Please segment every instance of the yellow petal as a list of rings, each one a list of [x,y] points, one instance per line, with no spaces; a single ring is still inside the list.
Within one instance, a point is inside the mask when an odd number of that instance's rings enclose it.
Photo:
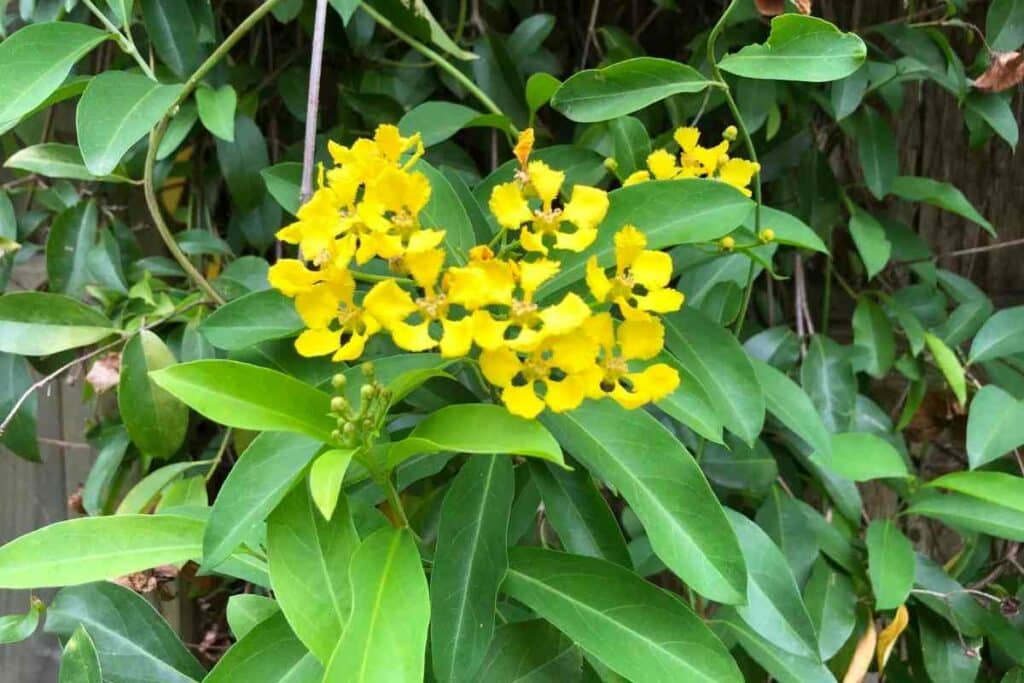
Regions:
[[[505,333],[509,326],[509,322],[497,320],[486,310],[476,310],[472,317],[473,322],[474,340],[481,349],[488,350],[495,350],[505,345]]]
[[[385,328],[389,329],[398,321],[403,320],[418,309],[409,293],[404,290],[393,280],[386,280],[375,285],[367,294],[363,301],[364,308]]]
[[[866,629],[859,640],[841,683],[862,683],[866,677],[871,664],[877,641],[877,633],[873,619],[869,619]]]
[[[302,238],[304,223],[299,221],[290,224],[282,228],[275,233],[277,239],[289,244],[299,244]]]
[[[551,352],[550,364],[569,374],[580,373],[595,365],[595,360],[598,350],[597,342],[586,335],[586,334],[566,334],[546,343]]]
[[[568,233],[560,232],[556,233],[555,247],[559,249],[576,252],[581,252],[587,249],[596,239],[598,232],[595,228],[581,228],[572,233]]]
[[[555,412],[566,412],[579,407],[585,396],[584,384],[581,378],[570,375],[560,381],[546,380],[546,391],[544,399],[547,405]]]
[[[586,271],[586,283],[591,293],[598,302],[605,302],[612,285],[604,270],[598,264],[596,256],[592,256],[587,260]]]
[[[646,295],[635,296],[637,305],[641,310],[659,313],[667,313],[676,311],[680,309],[685,301],[685,297],[683,293],[669,288],[650,290]]]
[[[659,180],[670,179],[675,176],[678,170],[674,156],[665,150],[656,150],[647,157],[647,165],[654,178]]]
[[[680,127],[673,133],[673,138],[684,152],[690,152],[698,146],[700,134],[699,128],[691,127]]]
[[[515,280],[511,265],[504,261],[493,260],[491,261],[476,261],[465,267],[452,267],[447,270],[447,290],[449,301],[472,310],[491,304],[511,305],[512,296],[515,286]]]
[[[295,349],[301,355],[307,357],[321,356],[334,352],[339,348],[340,340],[340,334],[327,329],[309,329],[301,333],[295,342]]]
[[[907,627],[909,623],[909,614],[904,604],[897,608],[892,622],[884,629],[879,633],[876,654],[877,667],[880,672],[883,671],[895,645],[898,638]]]
[[[295,307],[306,326],[312,328],[326,328],[333,319],[337,316],[340,299],[335,291],[323,282],[312,287],[309,291],[297,294],[295,298]]]
[[[518,229],[522,224],[531,220],[533,216],[526,199],[523,195],[521,189],[517,183],[511,182],[495,186],[490,196],[489,205],[490,210],[497,220],[499,225],[506,229]]]
[[[638,253],[632,263],[630,271],[635,281],[642,285],[647,289],[651,290],[665,287],[671,278],[672,272],[672,260],[668,253],[648,250]]]
[[[646,235],[632,225],[625,225],[614,236],[615,251],[617,268],[620,273],[633,264],[637,257],[644,249],[647,243]]]
[[[294,296],[299,293],[309,291],[312,287],[321,277],[319,273],[308,269],[302,262],[296,259],[281,259],[271,266],[268,273],[268,280],[272,288],[277,289],[287,296]]]
[[[565,177],[563,172],[554,170],[542,161],[532,161],[527,166],[530,183],[537,195],[544,204],[545,208],[549,208],[551,204],[558,196]]]
[[[633,384],[635,392],[646,397],[647,402],[659,400],[672,393],[678,388],[680,381],[678,370],[667,365],[658,363],[650,366],[639,373],[631,373],[627,376]]]
[[[645,392],[638,391],[635,387],[631,390],[624,387],[617,381],[611,391],[606,394],[627,410],[634,410],[648,403],[650,399]]]
[[[604,312],[592,316],[584,322],[583,327],[584,334],[605,349],[606,353],[610,353],[615,344],[614,329],[613,319],[609,313]]]
[[[442,243],[447,231],[443,230],[422,229],[413,233],[409,238],[408,244],[406,248],[406,252],[421,252],[437,247]]]
[[[332,356],[332,360],[336,362],[351,361],[358,359],[364,351],[366,342],[370,334],[352,334],[340,347],[336,353]]]
[[[576,185],[573,189],[571,199],[565,206],[561,218],[574,225],[580,230],[596,229],[607,213],[609,201],[607,192],[598,188]]]
[[[529,227],[524,227],[520,233],[520,240],[521,246],[527,251],[548,255],[548,249],[543,243],[543,233],[534,231]]]
[[[541,285],[555,275],[560,270],[560,262],[542,258],[532,262],[519,262],[519,280],[520,286],[528,300]]]
[[[622,183],[622,187],[627,187],[645,182],[650,180],[651,176],[649,172],[645,170],[639,170],[629,175]]]
[[[432,249],[422,252],[406,253],[404,260],[405,265],[413,279],[421,288],[428,290],[432,288],[438,280],[445,257],[445,252],[440,249]]]
[[[742,190],[746,190],[752,181],[754,176],[760,169],[760,165],[744,159],[732,158],[720,167],[718,174],[718,179]]]
[[[533,128],[527,128],[519,134],[514,150],[514,154],[521,168],[526,168],[529,156],[534,145],[535,137]]]
[[[543,410],[545,405],[544,401],[537,397],[532,384],[521,386],[508,385],[503,389],[501,399],[510,413],[529,419],[533,419]]]
[[[397,162],[400,157],[402,152],[408,147],[408,139],[402,137],[397,126],[386,124],[382,124],[377,127],[374,137],[374,141],[381,153],[391,161]]]
[[[576,294],[570,292],[564,296],[561,302],[542,310],[539,315],[544,325],[544,332],[548,335],[562,335],[576,330],[591,314],[589,306]]]
[[[429,329],[431,320],[425,319],[415,324],[409,324],[401,321],[392,323],[390,329],[392,338],[396,345],[405,350],[416,352],[429,350],[437,346],[437,342],[431,337]]]
[[[481,352],[479,360],[481,371],[488,382],[499,387],[507,387],[522,368],[522,363],[515,352],[503,347],[492,350],[485,350]]]
[[[656,355],[662,350],[664,343],[664,328],[658,319],[652,317],[645,320],[625,320],[619,324],[617,332],[617,340],[623,356],[626,360],[637,359],[646,360]]]
[[[445,319],[441,321],[443,330],[440,345],[441,356],[448,358],[460,357],[468,354],[471,349],[474,335],[474,326],[472,318],[468,316],[458,321],[454,321]]]

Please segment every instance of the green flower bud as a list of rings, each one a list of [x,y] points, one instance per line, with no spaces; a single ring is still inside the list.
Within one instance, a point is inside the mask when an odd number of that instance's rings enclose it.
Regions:
[[[341,389],[347,384],[347,379],[345,375],[339,373],[332,376],[332,386],[336,389]]]

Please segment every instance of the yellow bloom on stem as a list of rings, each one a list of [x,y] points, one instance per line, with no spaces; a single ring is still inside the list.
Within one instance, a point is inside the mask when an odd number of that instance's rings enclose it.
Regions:
[[[419,172],[409,172],[395,168],[389,168],[381,173],[373,184],[367,187],[358,208],[359,223],[357,229],[360,242],[355,254],[356,261],[361,265],[376,257],[388,260],[399,258],[407,251],[423,251],[436,247],[443,239],[445,232],[441,230],[428,230],[421,227],[418,216],[431,197],[431,188],[425,175]]]
[[[463,356],[469,353],[473,339],[473,319],[467,315],[457,320],[452,319],[449,301],[439,282],[445,255],[442,250],[432,249],[422,252],[406,254],[404,260],[406,268],[422,292],[420,296],[415,298],[392,278],[376,284],[365,297],[363,305],[391,334],[396,345],[408,351],[423,351],[440,346],[440,352],[445,357]]]
[[[663,347],[664,329],[659,321],[652,317],[625,320],[617,325],[608,312],[592,316],[584,325],[584,333],[600,346],[600,355],[595,366],[587,371],[587,396],[595,399],[610,397],[625,408],[632,409],[660,399],[674,391],[679,385],[679,375],[675,369],[663,363],[652,364],[638,372],[631,372],[629,361],[647,360],[658,354]]]
[[[735,187],[749,197],[752,193],[748,188],[754,177],[760,170],[760,164],[739,158],[731,158],[720,167],[717,179]]]
[[[311,357],[333,353],[332,361],[352,361],[362,356],[367,339],[381,329],[376,319],[355,303],[354,298],[356,287],[352,275],[346,270],[334,270],[329,273],[325,280],[314,285],[306,292],[300,293],[295,297],[296,309],[308,328],[296,338],[295,347],[300,355]]]
[[[481,351],[480,368],[485,378],[501,390],[501,399],[511,413],[531,419],[537,416],[546,406],[555,412],[564,412],[577,408],[586,396],[586,378],[593,370],[597,347],[591,339],[580,333],[548,338],[532,352],[521,354],[506,347]]]
[[[286,296],[293,297],[301,293],[307,292],[318,282],[322,281],[322,276],[320,272],[309,269],[300,259],[281,259],[271,266],[268,273],[269,284]]]
[[[512,263],[495,258],[492,250],[484,244],[470,249],[470,262],[465,266],[449,268],[446,274],[448,299],[451,303],[460,305],[471,311],[490,305],[510,306],[513,301],[513,294],[516,287],[516,272]]]
[[[614,237],[616,263],[615,274],[609,277],[605,270],[598,265],[597,257],[593,256],[588,260],[586,270],[586,282],[592,294],[599,303],[615,303],[625,318],[637,317],[637,312],[667,313],[678,310],[684,303],[684,294],[668,286],[672,273],[672,260],[667,253],[645,249],[647,243],[646,236],[634,226],[626,225]]]

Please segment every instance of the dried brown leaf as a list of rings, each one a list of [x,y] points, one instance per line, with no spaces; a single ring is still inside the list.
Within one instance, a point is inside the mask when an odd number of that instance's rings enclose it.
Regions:
[[[810,15],[812,11],[812,0],[793,0],[794,4],[801,13],[805,15]]]
[[[901,605],[897,609],[893,620],[886,628],[882,630],[878,637],[876,656],[879,672],[883,671],[888,660],[899,637],[909,624],[909,613],[905,606]]]
[[[755,0],[755,3],[759,12],[763,15],[768,16],[775,16],[783,13],[785,8],[785,0]]]
[[[974,87],[979,90],[990,92],[1000,92],[1013,87],[1024,81],[1024,53],[1018,52],[1008,52],[1006,53],[996,53],[988,68],[979,78],[974,81]]]
[[[871,665],[877,642],[877,633],[873,619],[869,619],[866,629],[859,640],[847,670],[841,683],[861,683],[865,678]]]
[[[120,374],[121,359],[120,354],[115,352],[103,356],[93,363],[85,378],[98,395],[118,385]]]

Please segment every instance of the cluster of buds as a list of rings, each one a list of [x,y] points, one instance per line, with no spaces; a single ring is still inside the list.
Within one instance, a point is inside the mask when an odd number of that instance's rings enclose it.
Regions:
[[[372,362],[365,362],[360,367],[366,381],[360,388],[358,406],[353,406],[344,393],[349,379],[343,374],[336,374],[332,379],[332,385],[337,393],[331,400],[330,411],[337,421],[337,427],[332,433],[332,440],[346,448],[369,447],[376,438],[391,401],[391,392],[377,380]]]

